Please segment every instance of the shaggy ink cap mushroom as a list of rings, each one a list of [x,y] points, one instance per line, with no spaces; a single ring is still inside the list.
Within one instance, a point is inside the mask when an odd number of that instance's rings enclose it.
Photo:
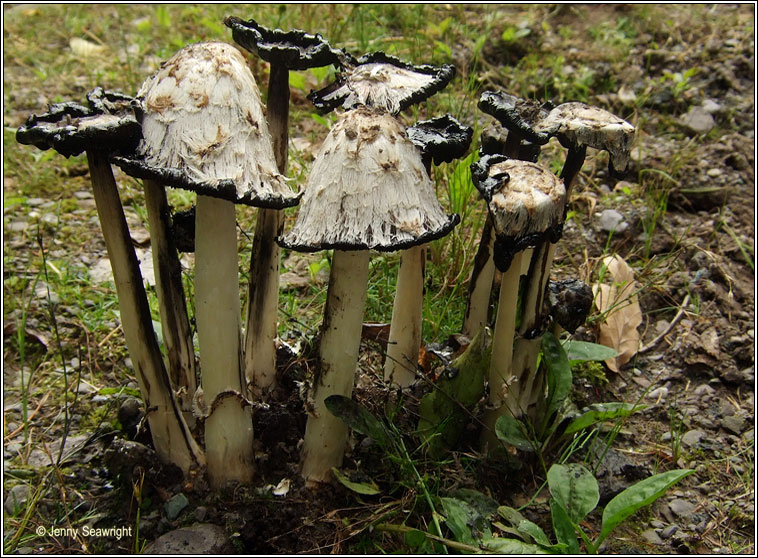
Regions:
[[[545,239],[556,243],[562,234],[566,191],[563,182],[549,171],[534,163],[511,159],[501,155],[486,155],[471,166],[474,184],[487,202],[496,236],[493,258],[498,269],[504,272],[510,265],[514,254],[530,247],[535,247]]]
[[[129,97],[97,88],[88,94],[89,107],[73,102],[58,103],[50,106],[48,112],[40,115],[30,115],[22,126],[18,128],[16,138],[19,143],[26,145],[32,145],[42,150],[53,149],[65,157],[80,154],[89,149],[94,149],[105,152],[128,151],[136,146],[141,137],[141,127],[134,115]],[[107,99],[118,99],[129,102],[113,103]]]
[[[450,162],[465,155],[470,145],[473,134],[473,128],[463,125],[450,114],[424,121],[417,122],[415,125],[408,127],[406,131],[409,139],[421,152],[423,162],[428,170],[432,164],[437,165]]]
[[[331,65],[341,67],[344,60],[350,59],[348,55],[341,50],[333,48],[320,34],[311,34],[301,30],[284,31],[280,29],[269,29],[257,23],[254,19],[245,20],[231,15],[224,20],[224,24],[231,29],[234,41],[247,50],[258,55],[267,62],[281,64],[292,70],[300,70]]]
[[[359,57],[354,63],[347,63],[345,70],[338,75],[335,82],[320,90],[309,93],[308,98],[322,115],[340,107],[347,110],[363,105],[384,109],[392,114],[396,114],[408,107],[424,100],[441,90],[451,81],[455,74],[455,67],[447,64],[438,67],[430,65],[413,65],[379,51]]]
[[[279,209],[296,205],[300,196],[289,189],[283,176],[277,170],[259,91],[243,56],[233,46],[218,42],[192,44],[183,48],[161,65],[160,69],[144,83],[138,94],[143,138],[133,155],[112,157],[113,162],[130,175],[237,203],[259,207]]]
[[[549,280],[545,302],[549,308],[549,312],[557,324],[567,331],[572,334],[584,323],[591,309],[593,300],[593,293],[591,287],[579,279],[570,279],[557,281]]]
[[[360,107],[341,116],[325,140],[314,162],[294,226],[279,242],[283,247],[304,252],[311,252],[325,249],[393,251],[404,249],[440,238],[449,233],[460,220],[458,214],[446,215],[435,196],[434,188],[414,144],[409,140],[402,123],[382,110]]]
[[[498,91],[484,91],[481,96],[478,105],[479,109],[495,118],[508,130],[519,135],[528,142],[539,145],[545,145],[552,136],[549,132],[538,129],[536,125],[549,115],[548,111],[553,107],[549,103],[541,104],[534,101],[526,100]]]
[[[628,162],[629,154],[635,131],[634,127],[624,120],[603,109],[578,102],[570,102],[559,105],[551,110],[545,117],[535,124],[535,130],[540,134],[547,134],[551,136],[557,136],[562,145],[568,149],[577,148],[583,146],[607,151],[610,156],[611,172],[624,170]]]

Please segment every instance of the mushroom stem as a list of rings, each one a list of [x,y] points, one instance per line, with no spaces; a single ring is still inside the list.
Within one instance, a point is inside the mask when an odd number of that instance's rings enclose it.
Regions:
[[[306,481],[306,485],[312,487],[331,479],[331,467],[337,467],[341,464],[347,437],[347,426],[325,408],[324,399],[335,394],[351,397],[360,343],[368,277],[369,252],[364,250],[352,252],[335,250],[333,258],[323,323],[321,329],[320,354],[320,366],[312,387],[312,408],[309,413],[302,450],[302,465],[301,472]]]
[[[111,264],[119,302],[120,316],[128,350],[133,362],[137,380],[146,405],[146,414],[157,454],[162,461],[176,464],[185,474],[193,465],[203,465],[205,461],[202,451],[192,437],[175,398],[153,329],[150,311],[137,259],[131,244],[131,239],[112,170],[105,154],[94,150],[87,150],[87,157],[96,205],[106,246]]]
[[[568,149],[567,156],[559,176],[564,182],[566,191],[567,208],[570,194],[575,180],[582,168],[586,155],[586,145],[581,144],[577,146],[573,146]]]
[[[166,348],[169,377],[179,400],[180,406],[187,420],[194,421],[192,413],[192,400],[197,387],[195,354],[182,284],[181,269],[175,246],[170,234],[170,211],[164,186],[152,180],[144,179],[145,202],[150,230],[151,244],[164,342]]]
[[[384,377],[387,382],[394,383],[402,387],[408,387],[415,379],[419,351],[422,340],[422,321],[425,257],[426,251],[424,245],[417,245],[402,252],[395,296],[384,370]]]
[[[204,396],[211,411],[205,422],[205,436],[209,479],[212,487],[220,487],[230,481],[249,482],[253,474],[253,428],[250,408],[241,405],[240,398],[228,397],[216,400],[222,392],[244,393],[240,356],[240,309],[235,208],[232,202],[198,194],[196,207],[195,296],[197,329]]]
[[[516,328],[516,319],[519,296],[519,287],[521,272],[522,251],[515,254],[508,269],[502,275],[497,314],[493,336],[492,354],[489,373],[489,407],[485,412],[482,442],[491,449],[495,448],[498,442],[495,433],[495,424],[498,418],[508,412],[515,412],[507,403],[513,398],[509,397],[511,390],[518,388],[512,382],[512,361]]]
[[[247,382],[255,395],[273,389],[276,379],[276,352],[277,318],[280,266],[280,248],[274,239],[280,234],[282,226],[282,215],[280,210],[260,208],[257,217],[251,261],[245,340],[245,374]],[[287,165],[289,97],[289,71],[285,65],[272,63],[270,67],[267,114],[267,122],[272,139],[273,149],[278,170],[284,176]]]
[[[472,339],[483,326],[487,323],[490,303],[490,299],[495,270],[493,255],[495,235],[493,231],[492,217],[488,212],[477,253],[475,257],[474,264],[469,282],[468,298],[462,333]]]

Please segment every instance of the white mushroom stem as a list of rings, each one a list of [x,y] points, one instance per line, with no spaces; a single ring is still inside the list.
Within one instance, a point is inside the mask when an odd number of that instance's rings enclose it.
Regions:
[[[244,393],[241,369],[240,336],[240,307],[235,207],[231,202],[198,194],[196,211],[195,266],[195,297],[197,329],[204,396],[206,402],[212,410],[205,422],[205,438],[209,479],[212,487],[221,487],[230,481],[249,482],[253,475],[253,428],[250,408],[242,405],[239,398],[227,397],[216,403],[216,397],[223,392]]]
[[[493,281],[495,274],[495,267],[493,255],[495,235],[492,226],[492,219],[489,212],[483,229],[479,248],[476,255],[469,284],[469,294],[462,332],[466,336],[473,339],[478,332],[487,322]]]
[[[348,433],[346,425],[326,409],[323,401],[328,397],[336,394],[351,398],[360,344],[368,277],[369,251],[345,251],[335,250],[333,258],[320,343],[320,367],[312,387],[312,407],[309,412],[302,450],[302,473],[307,485],[312,487],[329,480],[332,474],[331,468],[341,465]]]
[[[274,239],[280,234],[282,225],[282,210],[261,208],[258,212],[251,261],[245,340],[245,377],[254,394],[259,395],[274,388],[276,377],[276,346],[280,266],[280,248]],[[289,89],[289,71],[285,65],[271,63],[268,94],[267,120],[278,170],[282,175],[286,175],[288,140]]]
[[[88,163],[96,204],[117,290],[121,321],[129,353],[132,359],[138,384],[146,405],[146,414],[157,454],[162,461],[175,464],[185,473],[195,465],[203,465],[205,461],[202,451],[193,439],[175,398],[153,329],[150,311],[136,256],[131,244],[131,239],[110,165],[105,154],[92,150],[87,152]]]
[[[522,316],[519,334],[514,347],[512,369],[514,377],[518,378],[518,389],[513,392],[515,417],[525,413],[534,419],[535,404],[539,401],[544,390],[544,378],[537,372],[537,359],[541,345],[542,334],[534,335],[537,330],[541,331],[541,322],[544,318],[542,310],[545,292],[555,251],[557,245],[545,240],[533,253],[522,305]]]
[[[500,288],[498,308],[493,337],[492,354],[489,373],[489,408],[485,411],[483,435],[483,443],[493,449],[497,443],[497,438],[495,434],[495,424],[498,418],[507,413],[513,414],[515,410],[511,408],[512,400],[512,391],[517,388],[512,381],[512,363],[517,313],[519,297],[519,285],[521,274],[521,261],[523,252],[518,252],[514,256],[509,267],[503,274]]]
[[[424,273],[426,251],[424,245],[418,245],[402,252],[398,275],[384,369],[384,380],[407,388],[415,379],[419,351],[422,340],[422,325]]]
[[[164,186],[148,178],[144,183],[145,201],[150,229],[151,245],[164,343],[166,350],[169,376],[186,420],[193,421],[192,408],[192,399],[197,388],[195,355],[181,277],[181,268],[175,247],[169,233],[170,227],[170,211]]]

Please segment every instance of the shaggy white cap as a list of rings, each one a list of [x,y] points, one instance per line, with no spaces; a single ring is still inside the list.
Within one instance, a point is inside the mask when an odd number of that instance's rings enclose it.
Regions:
[[[577,102],[572,102],[559,105],[534,127],[536,132],[547,132],[553,135],[564,135],[573,145],[583,145],[597,149],[608,151],[614,169],[623,170],[628,163],[629,153],[635,130],[631,124],[605,110]]]
[[[563,219],[566,193],[563,181],[556,177],[553,173],[534,163],[510,159],[492,165],[489,170],[490,178],[507,172],[509,178],[502,181],[500,189],[492,193],[489,207],[496,233],[500,237],[517,238],[543,233],[561,223]]]
[[[401,123],[385,112],[361,107],[343,115],[334,126],[325,140],[311,170],[295,224],[292,229],[280,242],[283,246],[302,251],[312,251],[331,248],[347,250],[373,249],[383,251],[397,250],[426,242],[445,235],[458,223],[458,216],[445,214],[435,195],[434,186],[423,165],[420,152],[409,140]]]
[[[294,197],[283,176],[278,173],[259,90],[243,56],[233,46],[218,42],[192,44],[180,50],[162,65],[158,72],[144,83],[138,94],[144,110],[143,127],[144,139],[139,149],[147,166],[176,169],[187,176],[190,182],[210,183],[233,180],[236,191],[236,201],[253,201],[259,198],[271,200]]]

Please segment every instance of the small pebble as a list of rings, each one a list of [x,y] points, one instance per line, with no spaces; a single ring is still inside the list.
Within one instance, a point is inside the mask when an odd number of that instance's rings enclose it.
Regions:
[[[671,538],[678,529],[678,525],[669,525],[669,526],[663,529],[660,533],[660,537],[663,539],[667,539]]]

